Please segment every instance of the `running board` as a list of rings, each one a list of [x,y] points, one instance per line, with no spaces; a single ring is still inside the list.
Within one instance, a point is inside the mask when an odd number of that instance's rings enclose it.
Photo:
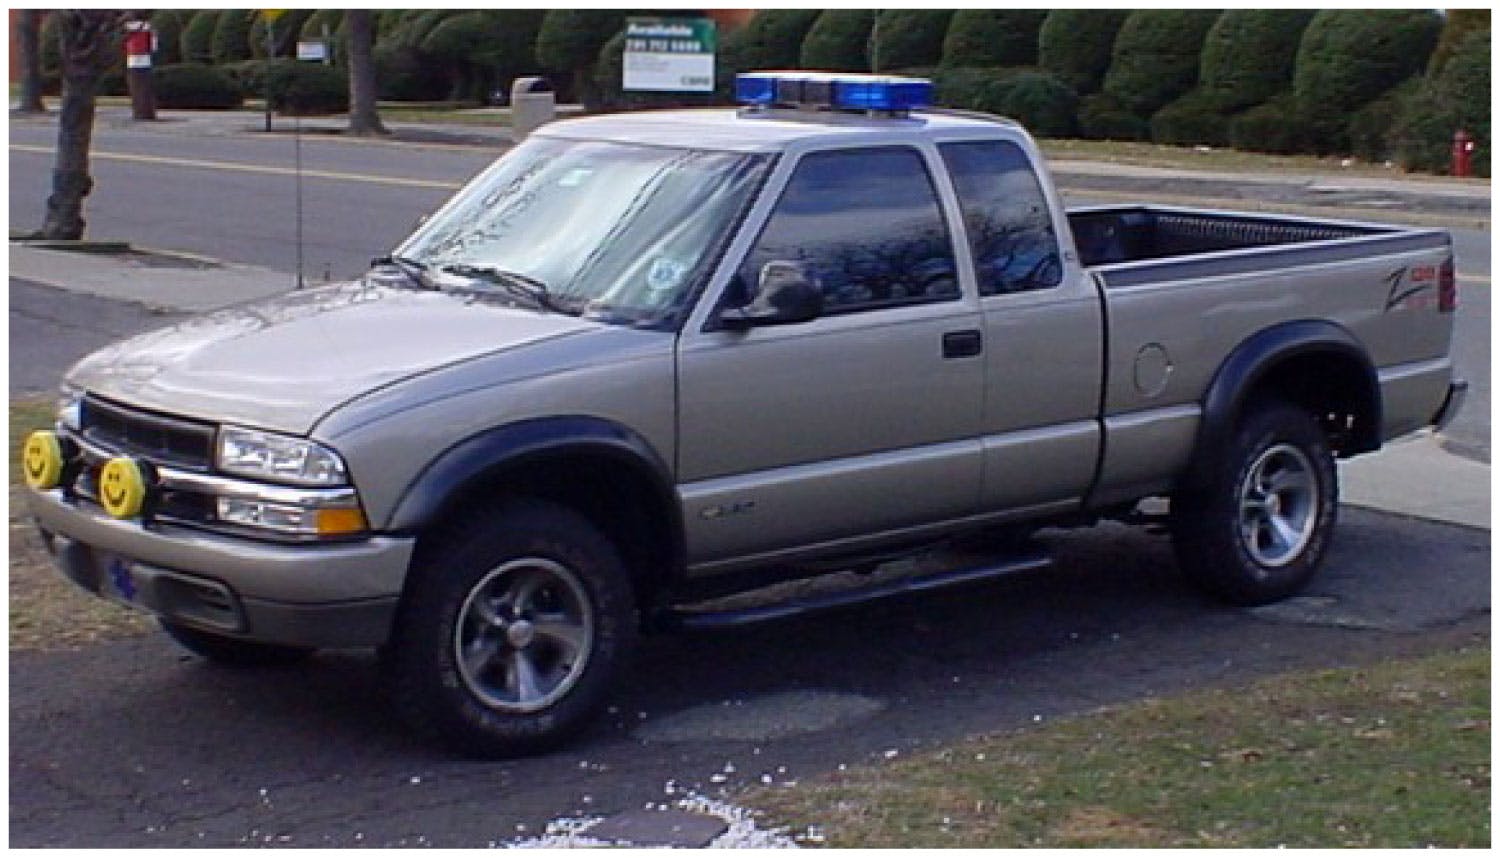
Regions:
[[[898,579],[863,588],[793,599],[783,602],[734,610],[712,611],[697,611],[668,608],[658,616],[660,627],[670,630],[708,630],[733,628],[876,601],[904,595],[999,578],[1018,573],[1043,569],[1052,565],[1052,557],[1042,549],[1034,549],[988,565]]]

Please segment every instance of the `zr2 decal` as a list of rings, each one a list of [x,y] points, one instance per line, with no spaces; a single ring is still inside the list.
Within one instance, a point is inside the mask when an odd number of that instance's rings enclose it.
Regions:
[[[1388,288],[1384,311],[1388,313],[1398,309],[1415,310],[1430,309],[1436,305],[1437,297],[1435,289],[1437,278],[1437,269],[1433,266],[1417,266],[1410,268],[1401,268],[1392,272],[1384,278]]]

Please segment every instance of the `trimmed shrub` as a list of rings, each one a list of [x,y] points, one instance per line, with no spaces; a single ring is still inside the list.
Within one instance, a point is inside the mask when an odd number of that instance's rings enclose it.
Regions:
[[[214,34],[221,13],[217,10],[200,10],[192,14],[182,29],[180,44],[180,58],[185,63],[196,63],[205,64],[211,62],[213,58],[212,46]]]
[[[443,68],[451,84],[448,97],[449,101],[482,100],[489,87],[484,73],[478,66],[478,54],[485,50],[490,37],[489,20],[483,11],[468,11],[446,18],[433,27],[419,45],[420,53]]]
[[[543,68],[572,74],[577,97],[590,109],[598,105],[597,86],[593,78],[595,67],[605,43],[624,28],[627,16],[624,10],[574,9],[551,9],[542,19],[536,38],[536,58]]]
[[[1151,130],[1149,122],[1129,109],[1113,96],[1107,93],[1096,93],[1079,99],[1078,124],[1081,133],[1085,138],[1121,141],[1144,141],[1149,139]]]
[[[1076,131],[1078,100],[1076,93],[1055,74],[1036,68],[961,68],[941,67],[933,73],[936,103],[945,106],[1006,116],[1020,122],[1033,134],[1044,137],[1067,137]]]
[[[1429,62],[1428,74],[1435,75],[1441,72],[1457,48],[1471,32],[1491,30],[1491,11],[1487,9],[1450,9],[1445,11],[1445,21],[1438,41]]]
[[[1224,12],[1208,31],[1202,48],[1198,89],[1218,96],[1228,112],[1266,102],[1275,95],[1290,90],[1298,45],[1302,34],[1315,14],[1313,10],[1289,9],[1237,9]]]
[[[317,10],[301,21],[298,30],[298,39],[308,41],[314,41],[324,38],[324,32],[326,28],[328,39],[333,39],[343,21],[344,11],[336,8],[331,10]],[[377,40],[383,39],[385,35],[384,28],[377,30]]]
[[[952,16],[942,47],[942,64],[957,67],[1016,67],[1037,65],[1039,33],[1043,23],[1049,13],[1045,10],[1005,9],[961,9]]]
[[[1150,117],[1151,141],[1161,144],[1190,146],[1195,145],[1226,146],[1229,140],[1227,117],[1231,106],[1217,93],[1197,89],[1165,106]]]
[[[1425,79],[1420,87],[1404,100],[1391,140],[1403,168],[1449,173],[1453,134],[1460,129],[1468,131],[1475,139],[1473,166],[1476,175],[1488,177],[1491,172],[1491,119],[1489,110],[1491,62],[1491,39],[1489,31],[1476,31],[1469,34],[1455,50],[1439,75]]]
[[[892,9],[878,12],[872,40],[871,68],[877,71],[914,66],[936,65],[942,57],[945,37],[954,14],[954,10],[908,9]]]
[[[1129,110],[1143,116],[1149,115],[1192,89],[1197,81],[1202,46],[1208,31],[1221,13],[1216,10],[1149,9],[1132,12],[1121,27],[1115,40],[1111,63],[1104,80],[1103,91],[1112,95]]]
[[[376,70],[377,92],[379,99],[398,101],[433,101],[445,98],[451,89],[451,83],[440,67],[423,59],[417,51],[411,48],[388,44],[376,46],[373,53]]]
[[[237,64],[240,84],[254,86],[256,95],[269,89],[270,105],[273,110],[290,115],[312,115],[348,112],[348,76],[344,71],[318,63],[307,63],[288,58],[276,58]]]
[[[153,55],[153,66],[173,65],[181,62],[181,48],[180,43],[183,26],[183,16],[188,12],[180,10],[165,9],[153,11],[149,19],[152,30],[156,38],[156,49]]]
[[[219,16],[211,38],[211,57],[214,63],[225,63],[251,59],[249,40],[254,14],[252,10],[236,10],[224,10]]]
[[[1117,33],[1130,13],[1126,10],[1057,9],[1048,13],[1038,32],[1038,62],[1041,67],[1056,74],[1082,95],[1098,92],[1109,66]]]
[[[1232,146],[1240,150],[1278,154],[1294,154],[1304,150],[1308,135],[1305,118],[1295,98],[1290,95],[1284,95],[1236,115],[1229,120],[1229,138]]]
[[[951,67],[945,66],[935,69],[931,76],[934,86],[934,102],[941,106],[992,113],[1001,113],[1001,106],[990,99],[989,86],[996,78],[1009,74],[1008,70],[993,68]]]
[[[831,9],[821,13],[809,30],[801,45],[799,66],[809,69],[864,72],[869,70],[868,46],[875,18],[875,12],[868,10]]]
[[[1396,126],[1406,101],[1420,91],[1423,83],[1421,77],[1413,77],[1356,111],[1351,118],[1347,131],[1352,155],[1362,160],[1376,163],[1385,161],[1395,156],[1393,130]]]
[[[721,96],[727,98],[732,92],[734,76],[739,73],[758,70],[789,69],[797,67],[800,59],[800,45],[821,11],[816,9],[768,9],[759,12],[741,28],[729,32],[720,39],[716,61],[716,86]]]
[[[1383,9],[1320,10],[1305,31],[1296,58],[1293,91],[1300,101],[1317,109],[1308,111],[1314,149],[1321,154],[1348,151],[1347,128],[1353,113],[1409,77],[1424,70],[1441,28],[1441,17],[1434,11]]]
[[[234,78],[221,69],[204,64],[188,63],[157,66],[152,71],[153,85],[157,106],[169,109],[237,109],[243,105],[242,90]]]

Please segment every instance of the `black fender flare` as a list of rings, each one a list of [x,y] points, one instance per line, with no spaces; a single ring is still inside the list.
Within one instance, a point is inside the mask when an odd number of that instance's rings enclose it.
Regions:
[[[600,456],[618,463],[644,479],[660,508],[668,518],[668,548],[673,568],[679,568],[685,556],[685,539],[678,496],[672,472],[654,448],[639,434],[618,423],[591,416],[559,416],[526,420],[485,430],[453,445],[433,459],[408,486],[395,507],[386,530],[398,533],[417,533],[437,518],[449,500],[482,483],[486,478],[504,468],[581,454]]]
[[[1238,423],[1248,395],[1268,373],[1287,360],[1321,354],[1350,359],[1360,368],[1360,389],[1356,393],[1371,406],[1370,436],[1361,440],[1360,452],[1379,449],[1382,405],[1378,376],[1373,362],[1363,344],[1347,328],[1327,319],[1306,319],[1282,323],[1255,333],[1235,347],[1217,370],[1202,400],[1202,412],[1189,479],[1194,482],[1203,476],[1205,466],[1228,441]]]

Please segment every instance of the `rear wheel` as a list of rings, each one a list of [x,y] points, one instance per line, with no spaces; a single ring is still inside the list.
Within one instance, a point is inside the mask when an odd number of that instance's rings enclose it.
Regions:
[[[164,631],[184,648],[214,663],[232,666],[272,666],[293,664],[305,660],[316,651],[311,648],[272,644],[238,639],[182,625],[164,619],[159,622]]]
[[[468,514],[425,541],[432,547],[418,558],[387,655],[397,708],[414,728],[465,753],[483,756],[509,756],[541,750],[578,731],[603,704],[633,647],[636,627],[632,590],[623,564],[611,543],[589,522],[567,508],[539,502],[516,502]]]
[[[1258,606],[1301,591],[1324,561],[1336,521],[1338,488],[1334,460],[1326,438],[1309,412],[1288,403],[1273,401],[1254,407],[1201,486],[1180,491],[1172,499],[1174,545],[1180,565],[1193,580],[1214,595],[1235,604]]]

